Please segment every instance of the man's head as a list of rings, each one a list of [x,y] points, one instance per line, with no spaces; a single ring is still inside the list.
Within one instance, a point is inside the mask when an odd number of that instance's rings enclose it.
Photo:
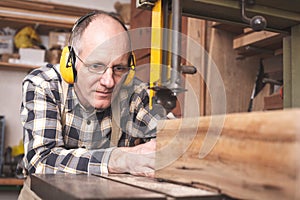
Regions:
[[[129,35],[123,25],[115,18],[107,14],[100,12],[102,13],[96,13],[84,19],[83,21],[76,25],[73,31],[71,39],[71,43],[76,56],[75,66],[77,71],[77,76],[75,84],[75,91],[81,103],[87,108],[93,107],[99,109],[104,109],[110,106],[111,102],[113,89],[120,81],[123,75],[130,70],[129,69],[128,63],[131,51]]]

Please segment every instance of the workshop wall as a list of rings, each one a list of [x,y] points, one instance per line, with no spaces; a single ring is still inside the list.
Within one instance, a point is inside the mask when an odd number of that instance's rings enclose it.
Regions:
[[[6,146],[14,146],[19,144],[19,142],[22,138],[22,128],[20,118],[20,110],[22,95],[22,79],[26,76],[27,72],[23,71],[19,71],[1,67],[0,70],[0,113],[5,116],[6,125],[5,134],[5,142]]]
[[[232,45],[234,34],[226,31],[213,28],[207,27],[211,29],[210,36],[211,34],[210,41],[209,53],[212,59],[215,63],[221,75],[225,87],[226,99],[226,113],[241,112],[246,112],[247,110],[256,76],[259,65],[259,60],[257,57],[253,57],[238,59],[238,55],[236,51],[233,50]],[[206,100],[207,101],[206,114],[210,114],[211,110],[210,95],[210,91],[207,91]],[[208,76],[211,76],[210,72],[208,70]],[[208,81],[214,81],[213,79]]]
[[[204,69],[198,75],[186,75],[186,85],[190,85],[199,98],[199,105],[200,115],[208,115],[212,114],[212,106],[211,97],[212,93],[217,95],[221,90],[225,89],[226,99],[218,99],[218,104],[225,103],[226,113],[243,112],[247,112],[250,99],[255,82],[256,76],[260,63],[260,56],[242,57],[233,49],[232,42],[237,33],[216,28],[213,26],[214,22],[207,21],[193,18],[188,18],[188,37],[190,37],[202,46],[205,52],[196,53],[189,43],[187,49],[187,56],[189,61],[193,61]],[[270,94],[270,86],[267,84],[254,100],[253,107],[253,111],[263,110],[264,106],[264,97]],[[192,112],[195,112],[195,108],[189,103],[184,108],[184,116],[193,116]],[[217,70],[220,75],[222,80],[215,80],[215,71],[211,70],[215,65]],[[218,82],[221,84],[213,86],[213,91],[209,91],[209,87],[206,86],[214,84]],[[192,98],[192,97],[187,94],[185,98],[186,102]]]

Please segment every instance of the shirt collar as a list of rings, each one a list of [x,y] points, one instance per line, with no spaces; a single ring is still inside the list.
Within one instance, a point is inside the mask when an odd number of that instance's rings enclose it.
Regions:
[[[74,110],[75,108],[79,107],[83,108],[83,107],[80,102],[75,92],[74,85],[72,84],[70,84],[68,88],[66,103],[65,108],[66,112],[70,112]],[[98,110],[95,112],[103,112],[107,110],[111,109],[111,107],[108,108],[103,110]]]

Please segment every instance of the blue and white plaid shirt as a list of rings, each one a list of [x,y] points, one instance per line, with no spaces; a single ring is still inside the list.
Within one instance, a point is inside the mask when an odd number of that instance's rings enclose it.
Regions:
[[[65,105],[63,101],[62,82],[60,74],[52,65],[48,65],[35,70],[25,77],[23,84],[23,96],[21,108],[21,119],[24,129],[24,148],[25,152],[24,161],[28,173],[58,173],[62,172],[71,173],[76,173],[101,174],[108,173],[108,163],[111,152],[114,148],[110,146],[110,141],[112,126],[112,114],[111,107],[101,111],[94,110],[89,112],[82,108],[75,94],[73,85],[69,85],[66,101]],[[136,145],[145,141],[149,138],[155,137],[157,121],[161,115],[149,109],[149,97],[147,93],[147,85],[135,78],[130,86],[120,89],[119,94],[120,99],[119,103],[121,115],[120,120],[120,124],[122,133],[118,142],[118,146],[131,146]]]

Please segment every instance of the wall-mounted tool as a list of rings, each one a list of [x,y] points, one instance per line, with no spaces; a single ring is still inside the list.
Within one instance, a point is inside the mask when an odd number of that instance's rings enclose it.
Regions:
[[[240,0],[241,11],[241,15],[242,19],[244,22],[249,24],[251,28],[255,31],[260,31],[265,29],[267,25],[267,21],[263,16],[257,15],[250,18],[246,16],[245,11],[246,5],[253,5],[255,4],[255,0]]]
[[[251,112],[252,111],[253,103],[254,98],[257,96],[260,91],[264,88],[265,84],[262,80],[263,80],[265,76],[263,62],[261,58],[260,63],[259,69],[257,74],[256,79],[251,96],[248,108],[248,112]]]
[[[269,78],[268,74],[266,72],[265,74],[264,68],[263,61],[261,58],[260,63],[260,65],[257,74],[256,79],[251,96],[248,108],[248,112],[251,112],[253,107],[253,101],[254,99],[265,86],[267,84],[282,86],[284,82],[276,80]]]

